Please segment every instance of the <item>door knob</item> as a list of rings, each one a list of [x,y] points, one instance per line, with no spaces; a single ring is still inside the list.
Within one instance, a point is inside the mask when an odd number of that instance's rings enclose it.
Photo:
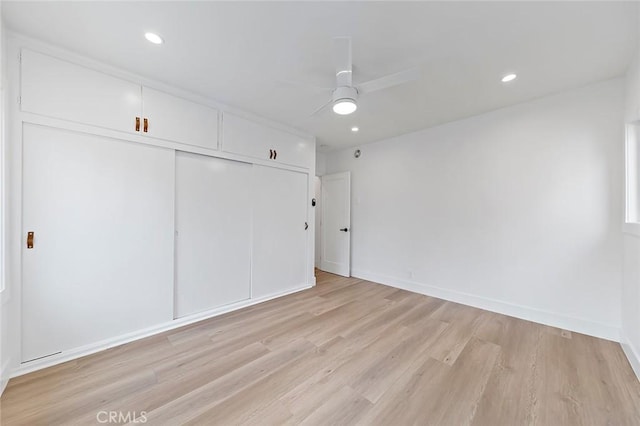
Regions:
[[[340,231],[344,232],[348,232],[348,228],[341,228]]]

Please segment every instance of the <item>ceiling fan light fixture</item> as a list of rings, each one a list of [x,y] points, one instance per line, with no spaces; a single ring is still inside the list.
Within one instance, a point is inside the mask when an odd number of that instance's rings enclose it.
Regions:
[[[341,115],[348,115],[356,111],[357,107],[357,102],[358,94],[357,90],[353,87],[347,86],[342,86],[335,89],[332,95],[333,103],[333,109],[334,113]]]
[[[355,100],[346,98],[348,99],[340,99],[334,102],[333,106],[333,110],[336,114],[343,115],[348,115],[356,111],[357,107]]]

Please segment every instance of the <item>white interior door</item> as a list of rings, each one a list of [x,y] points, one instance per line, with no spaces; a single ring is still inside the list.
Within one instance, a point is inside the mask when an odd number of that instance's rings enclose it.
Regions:
[[[350,277],[350,171],[322,176],[321,180],[322,204],[322,239],[321,270],[344,276]]]
[[[246,163],[187,153],[176,152],[176,316],[180,317],[250,298],[251,260],[251,224],[252,166]]]
[[[25,124],[23,134],[23,236],[22,337],[22,362],[28,361],[66,350],[79,347],[172,320],[173,309],[174,205],[174,151],[54,128]],[[33,248],[27,248],[27,232],[34,232]]]
[[[270,296],[306,286],[307,282],[307,240],[309,231],[304,228],[307,218],[308,174],[262,166],[254,165],[253,228],[252,298]]]

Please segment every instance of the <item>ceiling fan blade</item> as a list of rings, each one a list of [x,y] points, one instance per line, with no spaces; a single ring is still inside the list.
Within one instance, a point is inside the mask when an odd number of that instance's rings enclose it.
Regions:
[[[276,86],[281,86],[279,87],[285,86],[299,88],[310,91],[317,92],[331,92],[334,88],[322,87],[302,82],[281,80],[276,81]]]
[[[419,79],[421,73],[420,68],[417,67],[402,71],[392,74],[357,85],[357,89],[359,94],[369,93],[398,85]]]
[[[330,104],[332,103],[332,101],[331,99],[325,103],[314,111],[310,116],[311,118],[319,113]]]
[[[337,87],[345,86],[350,87],[352,84],[352,48],[351,37],[334,37],[334,59]]]

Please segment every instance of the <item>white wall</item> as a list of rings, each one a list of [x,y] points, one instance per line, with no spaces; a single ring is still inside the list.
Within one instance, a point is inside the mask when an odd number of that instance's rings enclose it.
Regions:
[[[2,63],[0,67],[2,87],[1,109],[3,164],[2,187],[3,191],[2,210],[4,224],[4,262],[3,266],[4,290],[0,295],[0,374],[3,380],[1,384],[5,385],[11,373],[19,364],[20,334],[20,304],[17,295],[19,291],[19,277],[21,272],[15,253],[15,247],[20,247],[22,239],[21,222],[19,218],[12,214],[15,207],[21,205],[21,194],[15,191],[13,178],[21,166],[20,155],[21,150],[12,148],[11,140],[16,131],[15,124],[11,119],[11,108],[17,104],[11,102],[17,100],[18,94],[15,87],[8,84],[10,78],[6,32],[1,31],[1,53]]]
[[[9,327],[10,323],[9,316],[11,312],[8,302],[10,297],[9,286],[7,280],[8,275],[6,267],[8,263],[6,260],[6,255],[8,251],[8,245],[5,238],[6,232],[6,209],[8,197],[6,191],[8,187],[7,176],[8,153],[5,149],[5,128],[6,94],[7,81],[5,72],[6,62],[4,59],[5,53],[5,40],[1,9],[0,7],[0,186],[0,276],[0,395],[1,395],[8,381],[8,373],[11,366],[10,335],[11,331]]]
[[[320,177],[326,174],[327,161],[327,157],[325,153],[316,152],[316,173],[315,186],[315,196],[317,203],[315,210],[315,267],[319,269],[321,258],[321,240],[322,236],[321,223],[321,210],[322,206],[321,191],[321,182]]]
[[[316,175],[319,176],[326,174],[327,162],[327,154],[318,152],[316,154]]]
[[[625,227],[624,240],[623,286],[622,291],[622,326],[621,339],[622,345],[638,377],[640,378],[640,230],[640,225]],[[624,121],[628,123],[640,120],[640,48],[639,48],[627,72],[625,90],[626,99]]]
[[[352,174],[352,275],[540,322],[616,340],[620,326],[622,237],[620,233],[623,181],[623,81],[618,79],[360,147],[362,154],[358,160],[353,157],[354,148],[330,153],[327,159],[327,173],[350,170]]]
[[[5,256],[6,250],[4,234],[4,215],[6,203],[5,192],[6,179],[5,178],[5,165],[4,132],[4,99],[5,77],[3,56],[4,52],[3,43],[4,43],[2,19],[1,6],[0,9],[0,186],[0,223],[0,394],[2,394],[7,382],[5,375],[5,353],[7,348],[5,327],[7,323],[4,318],[7,310],[4,307],[6,297],[4,293],[6,278]]]

